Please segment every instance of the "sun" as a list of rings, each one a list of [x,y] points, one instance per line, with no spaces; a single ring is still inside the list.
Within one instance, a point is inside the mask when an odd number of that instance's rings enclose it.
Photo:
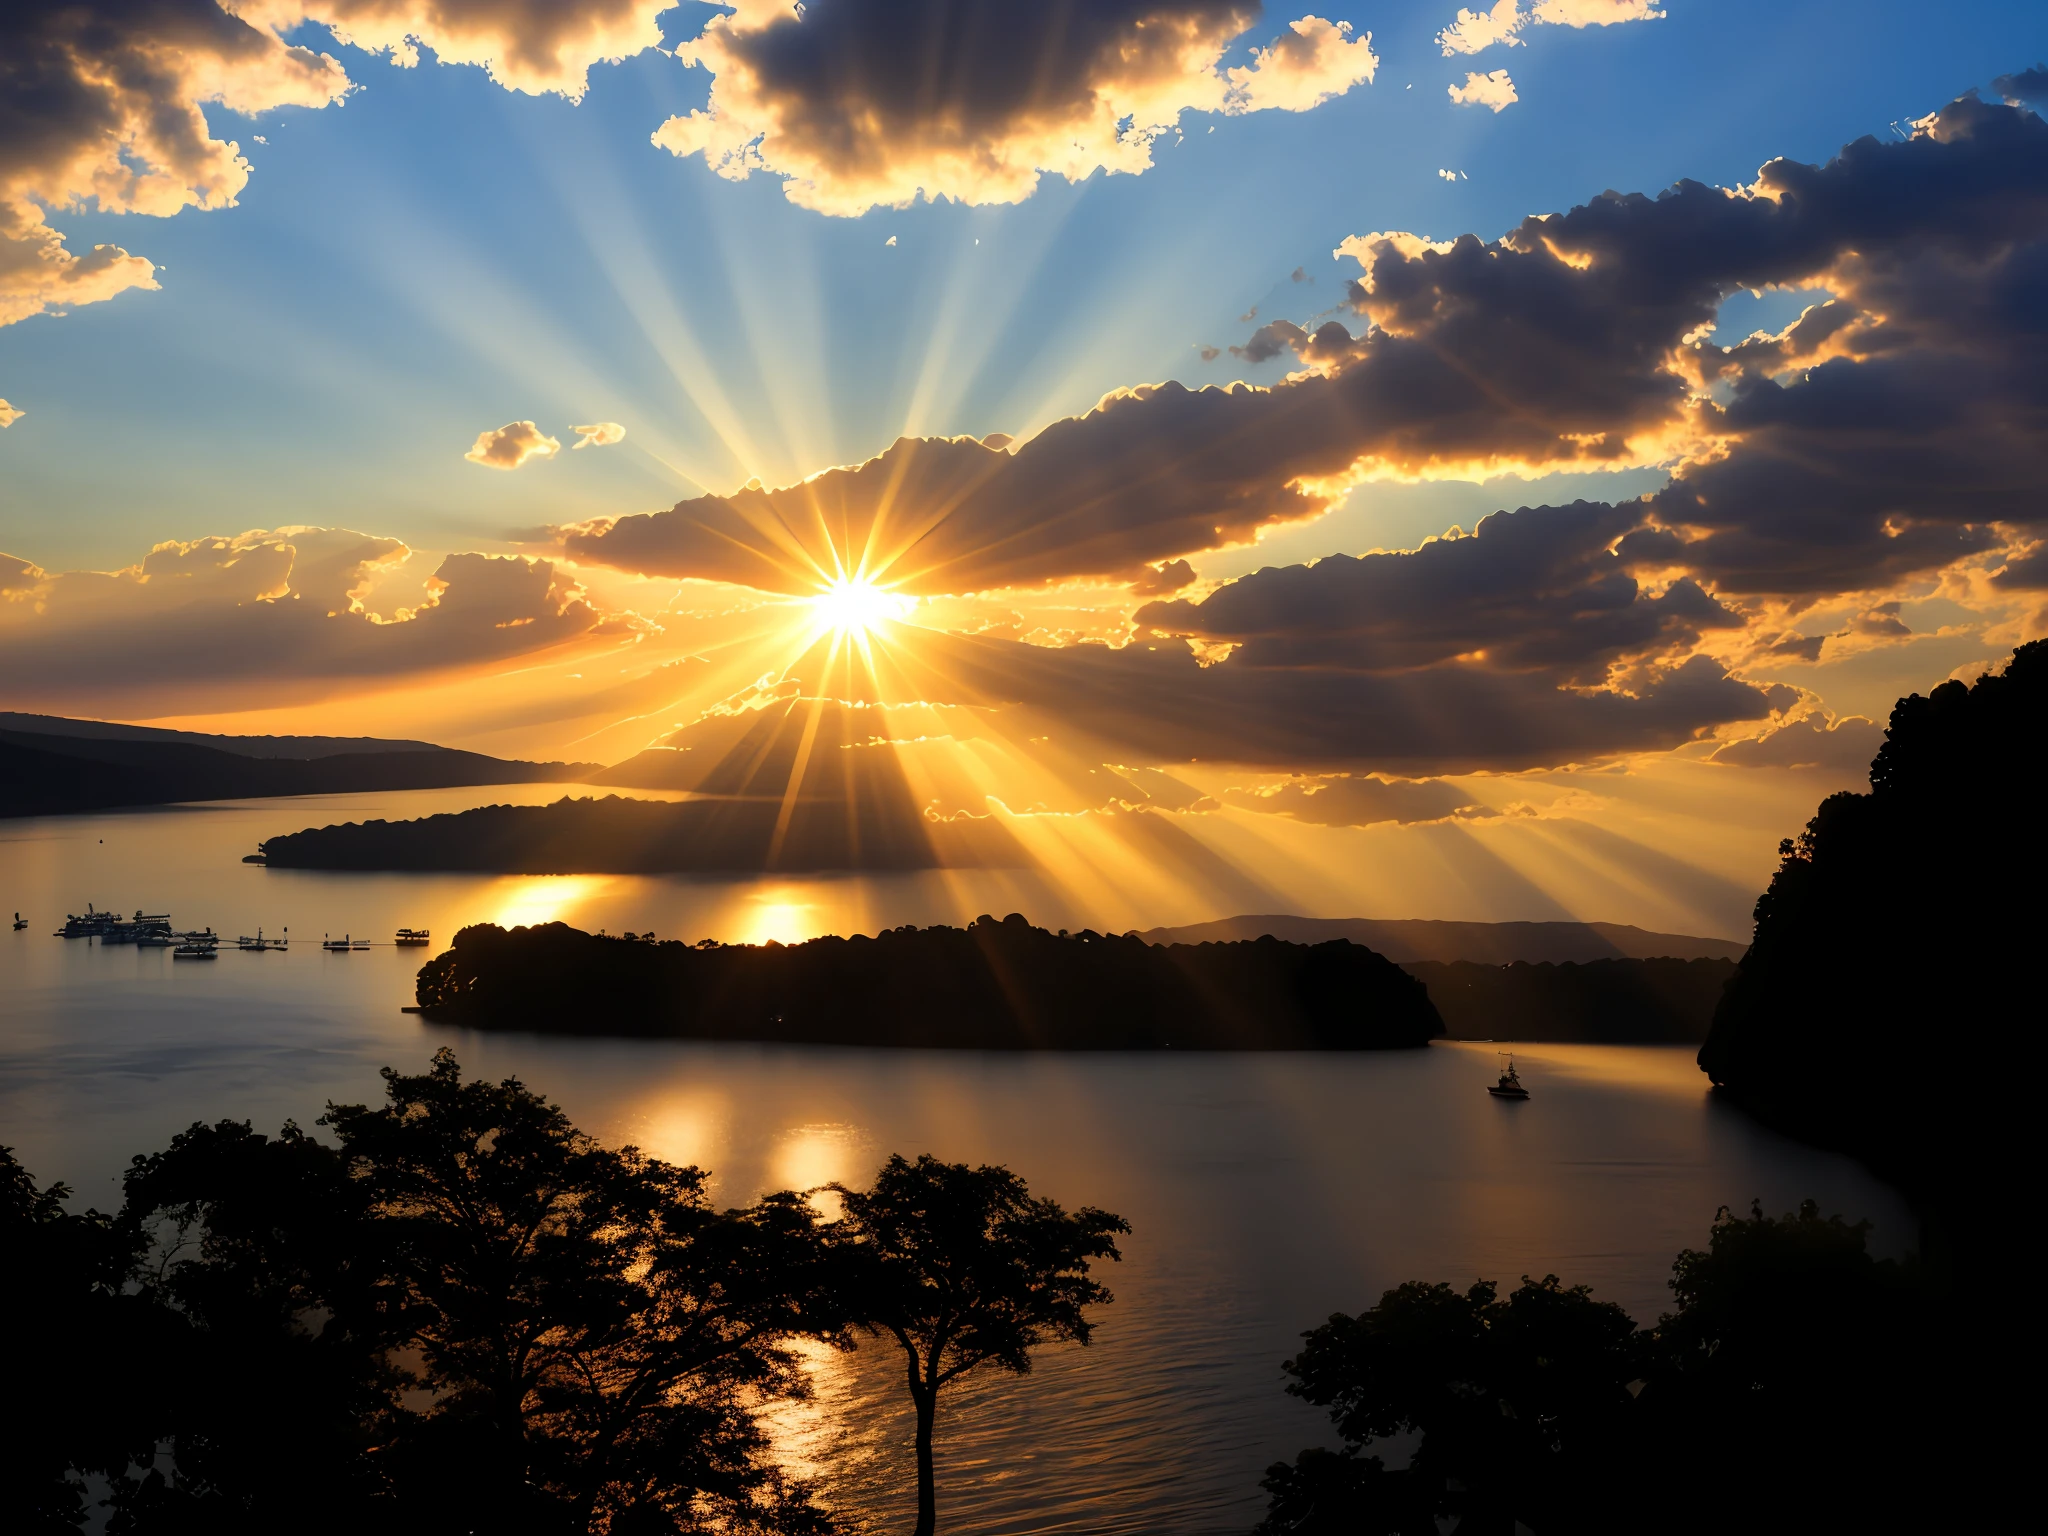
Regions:
[[[864,638],[886,620],[903,618],[914,603],[914,599],[887,591],[864,577],[840,577],[824,587],[811,602],[821,624],[843,637]]]

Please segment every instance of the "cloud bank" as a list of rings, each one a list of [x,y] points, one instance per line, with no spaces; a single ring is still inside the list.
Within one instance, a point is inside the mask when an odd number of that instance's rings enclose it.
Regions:
[[[1378,63],[1369,36],[1312,15],[1291,21],[1240,65],[1225,65],[1226,52],[1252,34],[1262,8],[1253,0],[1096,0],[1081,6],[989,5],[970,0],[936,0],[918,9],[913,41],[902,8],[888,0],[817,0],[799,8],[774,0],[742,0],[676,55],[714,76],[708,107],[668,119],[652,139],[679,156],[699,155],[721,176],[741,181],[757,171],[781,176],[790,201],[822,213],[854,217],[875,206],[904,206],[921,195],[972,204],[1013,203],[1028,197],[1046,173],[1077,181],[1096,171],[1139,174],[1151,165],[1154,145],[1188,112],[1306,111],[1373,78]]]
[[[159,544],[141,562],[118,571],[47,572],[18,557],[0,556],[0,644],[10,660],[0,687],[6,707],[76,709],[81,701],[145,697],[158,685],[137,675],[137,658],[162,658],[176,665],[180,702],[205,691],[244,702],[252,684],[273,683],[296,694],[341,680],[404,677],[545,650],[597,631],[601,619],[577,587],[549,561],[466,553],[447,556],[429,581],[426,602],[384,618],[366,611],[361,600],[375,577],[411,558],[402,542],[335,528],[295,527]]]

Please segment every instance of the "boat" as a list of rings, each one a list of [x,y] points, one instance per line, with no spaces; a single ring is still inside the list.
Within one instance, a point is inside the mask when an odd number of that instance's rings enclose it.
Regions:
[[[244,952],[261,952],[282,951],[288,948],[288,940],[279,938],[266,938],[260,926],[254,938],[246,935],[237,938],[237,948]]]
[[[218,950],[216,944],[194,941],[188,941],[177,944],[172,952],[174,960],[212,960],[217,958]]]
[[[103,935],[111,925],[117,921],[117,915],[111,912],[96,910],[89,904],[85,915],[71,914],[67,915],[64,928],[58,931],[55,936],[68,938],[85,936],[89,938]]]
[[[173,947],[177,941],[171,934],[152,931],[138,936],[135,941],[138,947],[157,948]]]
[[[19,912],[15,911],[13,919],[13,931],[19,931],[24,930],[28,925],[27,920],[22,918]]]
[[[1504,1099],[1525,1100],[1531,1096],[1519,1079],[1511,1056],[1509,1056],[1498,1083],[1489,1087],[1488,1092],[1493,1096]]]
[[[400,946],[415,946],[426,945],[431,942],[430,931],[422,929],[401,928],[396,931],[395,943]]]
[[[339,942],[323,936],[322,949],[328,952],[343,952],[366,951],[370,946],[369,941],[354,941],[351,935],[346,935]]]

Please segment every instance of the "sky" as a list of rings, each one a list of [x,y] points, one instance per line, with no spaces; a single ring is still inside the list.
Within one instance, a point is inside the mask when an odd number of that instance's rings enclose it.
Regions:
[[[1580,916],[1739,928],[1776,845],[1828,790],[1858,782],[1894,697],[1983,670],[2047,627],[2048,19],[2037,6],[1595,0],[1280,8],[1222,0],[1102,0],[1090,6],[848,0],[661,8],[658,0],[81,0],[0,17],[0,706],[225,731],[363,731],[533,758],[679,763],[759,718],[923,764],[907,780],[934,817],[992,816],[1071,845],[1124,818],[1098,858],[1119,869],[1159,859],[1125,833],[1170,827],[1277,900],[1321,848],[1353,875],[1312,897],[1398,916]],[[1485,857],[1441,879],[1452,841]]]

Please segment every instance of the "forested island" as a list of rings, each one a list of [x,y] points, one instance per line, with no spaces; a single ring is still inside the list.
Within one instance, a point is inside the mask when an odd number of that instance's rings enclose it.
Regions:
[[[559,923],[507,931],[492,924],[468,927],[418,974],[417,1001],[428,1018],[478,1027],[577,1033],[892,1046],[1086,1050],[1351,1050],[1422,1046],[1443,1027],[1422,983],[1371,950],[1341,942],[1309,946],[1273,941],[1157,947],[1132,936],[1051,933],[1014,914],[1000,921],[984,915],[966,927],[898,928],[871,937],[824,937],[793,945],[698,945],[589,934]]]
[[[0,714],[0,817],[60,814],[131,805],[575,780],[594,769],[593,764],[507,760],[411,741],[385,741],[369,738],[215,736],[52,717]]]
[[[398,822],[381,820],[327,826],[269,838],[259,846],[271,867],[329,870],[535,874],[757,873],[767,870],[896,870],[1023,865],[1029,861],[1006,828],[992,818],[926,819],[909,796],[862,792],[871,786],[855,785],[853,798],[708,797],[677,802],[640,800],[616,796],[565,798],[545,806],[496,805]]]

